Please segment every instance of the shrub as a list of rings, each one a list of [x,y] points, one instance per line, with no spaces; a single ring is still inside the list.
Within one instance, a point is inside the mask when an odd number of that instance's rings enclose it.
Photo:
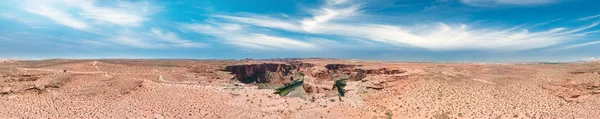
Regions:
[[[302,86],[304,79],[304,74],[302,73],[300,73],[300,78],[289,84],[278,88],[276,89],[276,93],[277,93],[281,96],[285,96],[287,95],[296,88]]]

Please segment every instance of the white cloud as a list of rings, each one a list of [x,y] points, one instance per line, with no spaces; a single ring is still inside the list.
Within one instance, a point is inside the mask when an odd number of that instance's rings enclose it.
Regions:
[[[600,14],[597,15],[589,16],[578,19],[578,20],[582,20],[583,21],[593,19],[599,17],[600,17]]]
[[[193,41],[181,38],[176,34],[171,32],[163,31],[157,28],[152,28],[149,32],[145,32],[139,33],[134,31],[128,30],[122,31],[117,35],[113,37],[108,38],[103,42],[81,42],[86,43],[94,45],[98,45],[98,44],[102,45],[107,43],[112,44],[118,44],[126,46],[130,46],[140,48],[154,49],[165,48],[198,48],[207,47],[208,44]]]
[[[264,16],[250,15],[249,17],[237,16],[217,15],[213,15],[213,17],[222,19],[234,22],[241,22],[249,24],[256,25],[263,27],[275,28],[288,30],[293,31],[303,31],[302,28],[298,27],[298,22],[291,22],[277,19],[269,17]]]
[[[309,50],[317,47],[313,44],[295,39],[282,37],[273,36],[257,33],[250,33],[245,31],[241,26],[234,24],[226,24],[216,23],[214,24],[186,24],[182,26],[183,29],[188,30],[199,33],[204,34],[210,35],[221,39],[226,41],[226,43],[239,46],[245,48],[267,50],[279,50],[283,49],[292,50]]]
[[[208,45],[203,43],[194,42],[190,40],[183,39],[178,36],[174,33],[170,32],[164,32],[157,28],[152,28],[151,30],[151,34],[149,34],[149,36],[157,38],[158,40],[162,40],[172,44],[172,46],[184,47],[188,47],[193,48],[204,47]]]
[[[528,5],[542,5],[554,3],[559,1],[555,0],[461,0],[462,3],[473,6],[477,6],[481,7],[486,6],[507,5],[519,5],[523,6]]]
[[[312,14],[312,18],[306,18],[298,22],[302,25],[302,29],[306,31],[312,31],[313,29],[321,24],[336,20],[342,20],[350,17],[355,16],[358,14],[357,10],[361,8],[360,4],[353,5],[352,3],[347,0],[326,0],[326,4],[324,5],[320,8],[311,10]]]
[[[112,37],[106,40],[109,42],[112,42],[123,45],[136,47],[139,48],[162,48],[165,46],[160,44],[154,44],[147,42],[149,41],[144,41],[147,39],[141,39],[138,37],[134,37],[123,35],[125,36],[120,36]]]
[[[107,37],[99,41],[87,40],[73,41],[82,44],[86,44],[100,46],[105,46],[117,44],[141,48],[161,48],[176,47],[195,48],[206,47],[206,44],[181,38],[174,33],[160,30],[156,27],[147,32],[141,31],[136,31],[128,30],[132,27],[143,25],[143,22],[150,20],[149,16],[154,13],[162,9],[147,1],[129,2],[131,1],[106,1],[84,0],[57,0],[51,1],[35,0],[23,1],[23,9],[28,12],[45,17],[62,25]],[[14,19],[27,23],[29,22],[21,19]],[[2,15],[6,17],[8,15]]]
[[[101,23],[109,23],[124,26],[139,26],[145,21],[149,20],[148,16],[155,12],[160,8],[146,1],[137,2],[115,1],[116,5],[112,6],[100,6],[98,2],[103,2],[105,1],[83,0],[64,0],[50,1],[33,0],[31,1],[23,1],[25,11],[46,17],[63,25],[78,29],[87,29],[96,25],[105,25]]]
[[[136,3],[132,2],[118,1],[118,5],[115,7],[100,7],[95,5],[92,0],[92,2],[86,2],[81,4],[76,5],[83,11],[79,14],[85,18],[97,20],[125,26],[138,26],[144,21],[148,20],[147,16],[153,12],[152,10],[158,7],[153,6],[146,1]]]
[[[80,40],[75,42],[77,42],[77,43],[89,45],[98,46],[109,46],[112,45],[106,42],[99,41],[93,40]]]
[[[544,22],[537,23],[530,26],[528,27],[531,28],[535,28],[541,26],[548,25],[548,24],[557,22],[563,20],[561,19],[554,19],[556,20],[552,20]]]
[[[347,0],[326,0],[326,3],[330,5],[342,4],[343,3],[347,2]]]
[[[30,27],[31,28],[44,28],[44,25],[41,25],[46,23],[46,21],[44,21],[37,19],[30,18],[25,16],[21,14],[10,13],[4,12],[6,13],[0,13],[0,17],[7,19],[13,20],[21,22],[26,25]]]
[[[347,1],[328,0],[321,8],[309,11],[313,16],[308,18],[289,19],[285,20],[261,15],[247,15],[242,16],[228,15],[213,15],[213,17],[231,24],[241,24],[259,27],[284,30],[297,33],[319,35],[331,35],[349,39],[356,38],[405,47],[416,47],[434,50],[491,50],[514,51],[542,48],[551,46],[582,37],[598,31],[586,31],[598,25],[597,23],[582,27],[569,29],[561,27],[538,31],[531,31],[517,27],[505,29],[489,28],[477,28],[464,24],[433,23],[421,25],[401,25],[379,24],[375,22],[364,21],[358,22],[347,22],[350,20],[358,20],[363,19],[359,12],[360,5],[354,5]],[[537,4],[553,2],[540,0],[528,1],[498,0],[493,2],[508,4]],[[222,37],[227,37],[223,39],[242,39],[240,38],[232,38],[231,34],[212,34],[213,36]],[[215,31],[211,29],[203,29],[203,33]],[[484,1],[472,1],[465,0],[462,2],[486,2]],[[254,36],[244,36],[247,37],[256,37]]]
[[[329,6],[316,11],[317,12],[313,13],[313,18],[307,19],[305,19],[301,21],[302,27],[305,31],[311,31],[316,27],[317,27],[321,24],[326,23],[330,21],[338,19],[342,19],[346,17],[349,17],[355,14],[356,10],[357,10],[361,7],[356,5],[354,6],[347,7],[341,8],[332,8]]]
[[[559,49],[569,49],[581,47],[587,46],[591,45],[600,44],[600,40],[596,40],[598,41],[595,41],[584,43],[579,44],[571,45],[564,47],[563,47]]]
[[[84,30],[88,28],[88,24],[79,19],[72,17],[71,15],[64,11],[57,8],[53,7],[53,5],[44,3],[42,2],[32,2],[26,6],[25,10],[32,13],[46,17],[50,19],[63,25],[77,29],[81,29]]]
[[[589,58],[584,58],[580,60],[583,61],[590,62],[594,61],[598,61],[600,64],[600,58],[596,57],[587,57]]]
[[[596,31],[587,32],[585,31],[598,25],[598,23],[594,23],[590,25],[579,28],[570,29],[564,28],[556,28],[532,32],[528,30],[517,27],[506,29],[482,28],[474,28],[464,24],[430,23],[432,24],[406,26],[400,25],[384,25],[366,21],[359,23],[353,23],[345,22],[345,19],[363,19],[359,16],[354,16],[351,18],[343,18],[339,19],[340,13],[347,14],[356,14],[357,9],[353,6],[347,4],[344,8],[336,8],[339,9],[351,9],[344,12],[333,12],[326,9],[320,9],[324,12],[314,12],[313,17],[297,20],[284,20],[270,17],[246,15],[247,16],[232,16],[216,15],[221,19],[229,22],[269,28],[285,30],[298,33],[321,35],[333,35],[348,38],[358,38],[372,41],[400,46],[409,46],[429,49],[432,50],[503,50],[514,51],[525,50],[548,47],[591,34]],[[323,7],[331,7],[327,5]]]

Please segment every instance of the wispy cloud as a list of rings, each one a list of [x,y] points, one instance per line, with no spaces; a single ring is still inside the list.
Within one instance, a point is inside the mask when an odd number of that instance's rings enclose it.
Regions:
[[[96,25],[105,25],[97,23],[104,23],[102,22],[126,26],[138,26],[143,22],[149,20],[148,16],[157,11],[161,8],[146,1],[137,2],[117,1],[115,6],[100,6],[96,4],[102,1],[86,0],[69,0],[47,1],[40,1],[34,0],[32,1],[23,1],[25,11],[45,17],[63,25],[77,29],[85,30]]]
[[[81,29],[83,30],[88,29],[89,25],[80,19],[75,18],[67,12],[54,7],[53,5],[48,5],[51,3],[39,2],[28,2],[30,3],[26,5],[25,10],[34,14],[40,15],[52,20],[60,24],[77,29]]]
[[[600,17],[600,14],[597,15],[589,16],[578,19],[578,20],[582,20],[583,21],[593,19],[599,17]]]
[[[589,62],[594,61],[600,61],[600,57],[588,57],[586,58],[582,58],[581,61],[585,61]]]
[[[416,25],[390,24],[380,24],[374,21],[350,22],[348,20],[365,19],[361,16],[355,14],[362,14],[360,11],[360,6],[347,1],[341,2],[329,1],[316,11],[309,11],[312,15],[312,17],[296,19],[282,19],[259,15],[212,15],[216,18],[235,24],[241,24],[259,27],[283,30],[304,34],[321,35],[332,35],[347,38],[357,38],[382,43],[396,45],[400,47],[416,47],[439,51],[458,50],[493,50],[512,51],[527,50],[547,47],[559,44],[569,40],[577,39],[593,32],[587,32],[585,31],[598,25],[597,22],[587,26],[571,29],[559,27],[543,30],[537,30],[533,32],[523,28],[515,27],[506,29],[488,28],[481,28],[471,27],[467,24],[453,23],[443,23],[435,22]],[[504,3],[524,4],[526,3],[515,3],[518,1],[496,1]],[[551,1],[539,1],[537,2],[529,1],[533,3],[543,3]],[[220,34],[213,34],[217,36]]]
[[[561,19],[557,19],[549,21],[533,24],[535,25],[533,25],[528,27],[533,28],[541,26],[548,25],[548,24],[557,22],[563,20]]]
[[[356,12],[360,7],[360,5],[351,5],[343,4],[347,2],[348,1],[346,0],[327,0],[325,5],[319,9],[315,10],[312,11],[313,17],[311,18],[307,18],[299,22],[302,24],[302,28],[306,31],[312,31],[313,29],[321,24],[326,23],[333,20],[347,18],[345,17],[350,17],[356,14],[358,12]]]
[[[25,17],[21,14],[10,13],[4,12],[6,13],[0,13],[0,17],[7,19],[12,20],[18,21],[30,27],[31,28],[35,28],[35,29],[39,28],[43,28],[45,26],[41,24],[43,24],[47,23],[46,21],[38,20]]]
[[[198,33],[210,35],[221,39],[226,41],[226,43],[236,45],[245,48],[255,49],[268,50],[286,49],[299,50],[314,49],[315,45],[307,42],[294,39],[290,38],[274,36],[263,34],[258,33],[246,32],[242,25],[234,24],[214,23],[212,24],[186,24],[182,26],[182,29],[189,30]]]
[[[113,44],[117,44],[126,46],[130,46],[140,48],[152,49],[169,48],[198,48],[207,47],[208,44],[203,43],[185,39],[181,38],[173,32],[163,31],[157,28],[153,28],[148,32],[139,32],[128,30],[121,31],[118,35],[111,37],[99,42],[98,41],[88,42],[82,42],[85,43],[89,43],[93,45]]]
[[[95,46],[108,46],[112,45],[110,43],[94,40],[78,40],[80,41],[75,41],[76,43],[88,45]]]
[[[559,2],[556,0],[460,0],[462,3],[473,6],[483,7],[488,6],[507,5],[518,5],[522,6],[535,5],[542,5],[554,3]]]
[[[106,1],[84,0],[61,0],[51,1],[34,0],[21,2],[24,10],[30,13],[45,17],[59,24],[98,35],[106,40],[76,40],[72,39],[72,41],[82,44],[101,46],[108,46],[116,44],[140,48],[157,48],[178,47],[193,48],[206,47],[206,44],[181,38],[176,34],[172,32],[163,31],[157,28],[153,28],[146,32],[140,27],[146,21],[150,20],[149,16],[163,9],[148,1],[112,1],[107,4],[103,3]],[[24,22],[23,19],[14,19]]]
[[[126,35],[120,35],[122,36],[117,36],[106,39],[106,41],[115,43],[127,46],[131,46],[139,48],[155,48],[153,49],[160,48],[164,48],[165,46],[161,44],[153,44],[146,41],[148,39],[141,39],[138,37],[134,37]]]
[[[298,27],[299,23],[300,22],[292,22],[284,20],[282,20],[266,16],[254,15],[238,16],[218,15],[212,15],[212,17],[217,18],[224,19],[222,20],[233,22],[240,22],[248,24],[257,25],[257,26],[273,28],[282,29],[293,31],[303,31],[302,27]]]
[[[589,42],[579,44],[571,45],[560,48],[561,49],[569,49],[581,47],[593,45],[598,44],[600,44],[600,40],[595,41]]]
[[[194,42],[193,41],[181,38],[174,33],[170,32],[165,32],[157,28],[153,28],[152,27],[150,35],[149,33],[148,36],[154,37],[158,39],[158,40],[162,40],[167,42],[171,44],[172,46],[181,47],[186,47],[193,48],[204,47],[208,45],[204,43]]]
[[[77,4],[82,11],[80,15],[85,18],[97,20],[125,26],[138,26],[144,21],[148,20],[147,15],[157,11],[153,11],[160,7],[158,7],[151,4],[147,1],[137,2],[132,2],[118,1],[118,5],[115,7],[100,7],[95,5],[93,1],[86,2]]]
[[[330,5],[335,5],[344,3],[348,1],[349,0],[326,0],[326,3]]]
[[[187,24],[183,26],[183,29],[190,30],[198,33],[210,35],[225,40],[227,44],[231,44],[245,48],[267,50],[279,50],[283,49],[290,50],[312,50],[321,49],[324,47],[348,47],[347,45],[339,43],[335,41],[322,38],[307,38],[301,39],[286,37],[271,35],[264,33],[257,32],[257,29],[272,28],[302,33],[311,32],[313,28],[318,27],[322,24],[335,20],[343,19],[355,15],[355,11],[359,9],[361,5],[352,5],[346,0],[327,0],[325,5],[321,8],[309,10],[314,16],[310,18],[304,18],[301,20],[284,20],[273,17],[253,14],[248,14],[239,16],[223,15],[210,15],[211,17],[219,19],[219,22],[211,21],[206,21],[209,23],[201,24]],[[244,25],[252,25],[251,28],[245,28]],[[290,16],[284,15],[285,18]]]

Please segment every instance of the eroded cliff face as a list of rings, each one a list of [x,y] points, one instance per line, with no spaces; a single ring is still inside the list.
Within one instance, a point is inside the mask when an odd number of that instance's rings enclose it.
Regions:
[[[67,74],[60,74],[40,73],[34,73],[30,74],[10,74],[4,75],[0,74],[0,95],[16,93],[26,93],[30,92],[39,93],[46,92],[46,89],[51,88],[60,88],[63,84],[68,82],[71,78],[65,78]]]
[[[235,79],[236,79],[243,83],[285,83],[289,82],[293,80],[293,74],[298,69],[292,65],[286,64],[264,63],[262,64],[250,64],[238,65],[228,66],[223,70],[230,72],[235,75]]]
[[[370,69],[364,70],[366,74],[384,75],[388,75],[399,74],[404,73],[407,71],[399,69],[394,69],[382,68],[380,69]]]
[[[368,75],[387,75],[400,74],[406,72],[406,71],[398,69],[390,69],[386,68],[376,69],[372,69],[362,68],[362,65],[358,65],[338,64],[329,64],[325,65],[326,70],[320,70],[312,73],[313,76],[318,78],[321,79],[328,80],[326,79],[334,80],[342,78],[347,78],[352,81],[356,81],[364,79]]]
[[[329,70],[335,71],[339,70],[343,70],[352,69],[356,67],[362,67],[362,65],[356,65],[340,64],[328,64],[324,66]]]
[[[252,64],[234,65],[225,67],[224,71],[230,72],[235,75],[235,79],[243,83],[260,83],[283,84],[288,83],[294,80],[294,77],[297,77],[298,73],[296,72],[301,72],[305,73],[307,77],[311,77],[314,78],[316,83],[319,83],[325,81],[332,81],[343,78],[347,78],[352,81],[358,81],[363,79],[369,75],[390,75],[404,73],[404,70],[396,69],[389,69],[385,68],[377,69],[364,69],[361,65],[341,64],[328,64],[324,66],[317,66],[313,64],[300,62],[301,61],[291,61],[286,63],[272,63]]]

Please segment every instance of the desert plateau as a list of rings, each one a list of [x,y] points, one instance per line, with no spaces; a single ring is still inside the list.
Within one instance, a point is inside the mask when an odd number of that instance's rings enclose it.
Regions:
[[[319,59],[290,59],[251,60],[147,60],[121,59],[73,60],[65,59],[4,61],[0,63],[0,118],[200,118],[204,119],[229,118],[246,119],[250,118],[271,119],[283,119],[358,118],[362,119],[383,118],[432,118],[436,119],[477,118],[600,118],[600,62],[548,63],[437,63],[415,62],[392,62],[357,60]],[[286,96],[281,96],[275,93],[276,88],[297,80],[300,73],[305,74],[303,84]],[[341,97],[331,88],[336,79],[348,78],[345,96]]]

